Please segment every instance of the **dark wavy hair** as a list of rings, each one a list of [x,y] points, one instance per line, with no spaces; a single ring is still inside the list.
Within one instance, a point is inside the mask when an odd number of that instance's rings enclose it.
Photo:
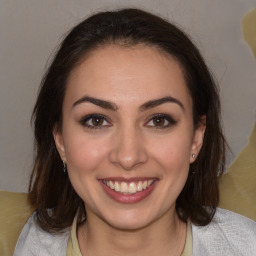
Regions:
[[[190,165],[190,171],[185,185],[176,202],[176,210],[181,220],[185,221],[189,218],[191,222],[197,225],[207,225],[212,219],[219,201],[218,179],[223,172],[225,164],[225,142],[220,123],[220,102],[217,88],[213,78],[198,50],[189,37],[176,26],[157,16],[138,9],[124,9],[116,11],[110,11],[97,13],[86,19],[72,29],[61,44],[41,83],[39,94],[33,112],[32,119],[34,123],[35,143],[35,159],[29,187],[29,202],[36,211],[38,224],[45,230],[49,232],[59,232],[72,225],[75,214],[79,213],[78,221],[81,222],[86,213],[81,199],[74,190],[67,175],[63,173],[63,165],[55,145],[54,139],[52,134],[55,127],[60,130],[62,126],[62,107],[68,79],[71,72],[92,50],[111,44],[121,45],[127,47],[138,45],[152,46],[173,57],[179,62],[183,70],[185,81],[193,101],[193,119],[195,128],[202,117],[206,115],[206,129],[202,148],[195,162]]]

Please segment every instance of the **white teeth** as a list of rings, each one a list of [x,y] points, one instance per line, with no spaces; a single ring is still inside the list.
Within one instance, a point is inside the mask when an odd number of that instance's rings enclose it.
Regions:
[[[121,193],[128,193],[128,184],[124,182],[121,182],[121,184],[120,189]]]
[[[133,182],[132,181],[129,185],[129,194],[133,194],[137,192],[137,187],[135,183]]]
[[[116,188],[115,187],[114,183],[111,181],[109,181],[109,185],[108,186],[112,189]]]
[[[148,182],[148,186],[152,185],[153,181],[154,180],[149,180]]]
[[[134,194],[141,191],[146,189],[153,184],[154,180],[152,179],[153,180],[148,180],[136,182],[126,182],[122,181],[121,183],[117,181],[107,181],[103,180],[104,184],[106,184],[108,187],[117,192],[119,192],[123,194]]]
[[[118,182],[116,181],[114,184],[114,190],[117,192],[121,191],[120,190],[120,186]]]
[[[145,189],[147,188],[148,182],[146,181],[144,181],[142,185],[142,188]]]
[[[142,182],[140,180],[139,183],[137,185],[137,191],[142,191],[143,187],[142,189]]]

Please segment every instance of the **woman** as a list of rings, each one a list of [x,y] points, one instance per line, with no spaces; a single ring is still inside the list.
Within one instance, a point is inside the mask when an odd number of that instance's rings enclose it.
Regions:
[[[185,34],[173,25],[162,19],[146,12],[133,9],[126,9],[118,11],[99,13],[90,17],[72,29],[61,45],[43,80],[33,114],[35,127],[36,155],[29,191],[29,200],[35,211],[24,227],[17,244],[14,255],[67,255],[99,255],[236,255],[254,255],[256,250],[256,226],[255,222],[225,210],[217,209],[219,199],[218,180],[223,172],[225,161],[225,142],[221,129],[219,117],[220,107],[218,92],[210,73],[197,49]]]

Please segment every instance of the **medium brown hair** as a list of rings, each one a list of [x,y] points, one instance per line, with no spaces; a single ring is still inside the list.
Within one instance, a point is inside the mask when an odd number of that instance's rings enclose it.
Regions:
[[[206,225],[211,221],[219,201],[218,177],[223,173],[225,161],[225,140],[222,133],[220,122],[220,102],[216,85],[200,53],[188,36],[174,25],[155,15],[136,9],[124,9],[118,11],[98,13],[88,18],[73,28],[63,41],[42,81],[38,97],[34,108],[33,115],[35,138],[35,159],[29,187],[29,201],[36,211],[38,224],[45,230],[49,232],[58,232],[70,226],[76,213],[79,212],[79,220],[86,215],[83,202],[77,194],[71,184],[67,174],[63,173],[62,162],[56,148],[52,133],[55,126],[61,131],[62,123],[62,107],[68,79],[71,72],[82,60],[84,56],[99,47],[110,44],[120,44],[127,47],[139,44],[156,47],[163,52],[168,54],[175,58],[182,67],[187,87],[193,100],[193,119],[195,128],[203,116],[206,116],[206,129],[202,148],[195,162],[191,164],[188,179],[176,202],[176,209],[180,218],[185,221],[189,218],[193,224]]]

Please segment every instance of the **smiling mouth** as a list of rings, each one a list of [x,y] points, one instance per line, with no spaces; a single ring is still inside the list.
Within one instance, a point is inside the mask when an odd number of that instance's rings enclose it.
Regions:
[[[103,183],[108,187],[116,192],[121,193],[119,194],[130,195],[135,194],[138,192],[140,192],[147,189],[154,183],[155,179],[151,179],[147,180],[140,181],[126,182],[122,181],[106,180],[102,180]]]

